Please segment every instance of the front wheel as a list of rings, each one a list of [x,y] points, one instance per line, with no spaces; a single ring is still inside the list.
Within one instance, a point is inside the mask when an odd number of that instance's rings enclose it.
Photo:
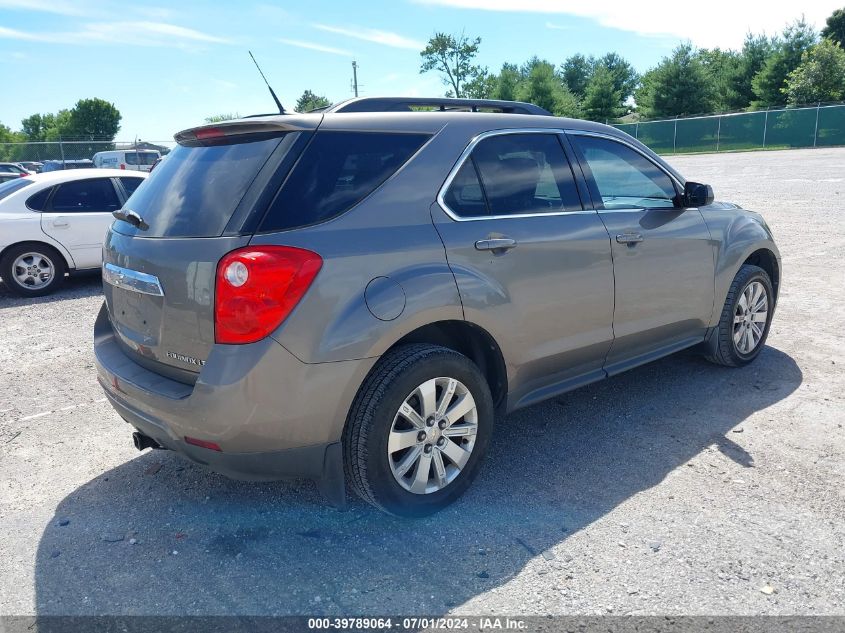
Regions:
[[[751,265],[743,265],[732,282],[724,305],[719,323],[708,342],[707,357],[710,361],[724,366],[739,367],[752,362],[760,353],[765,343],[769,331],[774,309],[774,294],[771,280],[764,269]]]
[[[448,348],[419,344],[400,347],[386,354],[375,367],[362,386],[350,411],[344,435],[344,460],[347,480],[360,497],[384,511],[401,516],[424,516],[436,512],[454,501],[467,489],[478,472],[491,435],[494,418],[494,407],[488,384],[478,368],[470,359]]]

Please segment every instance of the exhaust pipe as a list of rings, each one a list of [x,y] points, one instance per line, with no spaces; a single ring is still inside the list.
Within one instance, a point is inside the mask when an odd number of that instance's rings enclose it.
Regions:
[[[137,431],[132,433],[133,444],[137,450],[142,451],[148,448],[157,449],[163,448],[155,440]]]

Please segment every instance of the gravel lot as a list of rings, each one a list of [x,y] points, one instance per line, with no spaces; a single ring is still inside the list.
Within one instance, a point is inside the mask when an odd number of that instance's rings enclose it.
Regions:
[[[501,419],[483,473],[463,501],[433,518],[415,521],[388,518],[356,500],[346,513],[329,508],[309,482],[258,484],[233,482],[162,451],[139,454],[132,446],[129,428],[106,403],[95,379],[90,338],[101,296],[99,277],[75,278],[55,297],[21,301],[0,289],[0,614],[573,614],[845,614],[845,355],[842,344],[845,297],[845,234],[841,226],[845,186],[845,149],[671,157],[670,161],[691,179],[712,183],[718,197],[765,213],[784,256],[783,291],[767,347],[754,365],[740,370],[716,368],[689,352],[677,355]]]

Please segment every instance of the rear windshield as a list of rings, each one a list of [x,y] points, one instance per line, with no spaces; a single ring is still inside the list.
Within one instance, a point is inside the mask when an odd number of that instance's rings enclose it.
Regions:
[[[177,146],[128,200],[124,207],[139,214],[149,228],[145,230],[137,229],[128,223],[120,221],[115,223],[115,229],[122,233],[147,237],[211,237],[221,235],[250,185],[271,154],[281,141],[281,136],[252,142],[206,147],[193,147]]]
[[[22,177],[17,178],[0,183],[0,200],[23,188],[33,183],[35,181]]]
[[[160,155],[156,152],[148,152],[125,152],[125,158],[126,164],[131,165],[151,166]]]
[[[339,215],[356,204],[375,190],[404,164],[428,139],[429,135],[401,133],[333,132],[317,132],[291,173],[280,193],[271,206],[259,231],[275,231],[315,224]]]

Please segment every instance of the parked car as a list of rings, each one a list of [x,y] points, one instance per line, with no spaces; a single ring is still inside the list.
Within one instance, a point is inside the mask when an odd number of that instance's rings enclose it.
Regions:
[[[96,153],[93,158],[94,166],[98,168],[109,168],[127,170],[144,171],[149,172],[154,164],[161,156],[160,152],[153,150],[115,150],[111,151],[105,151]]]
[[[17,177],[25,176],[30,174],[30,172],[18,164],[10,162],[0,162],[0,173],[5,174],[11,174]]]
[[[314,478],[328,498],[342,504],[346,481],[365,500],[392,514],[429,515],[461,496],[478,472],[497,417],[694,345],[716,363],[736,367],[752,362],[764,346],[777,299],[782,259],[762,216],[729,203],[714,203],[711,187],[689,181],[641,143],[611,126],[554,117],[534,105],[495,101],[360,98],[336,105],[319,114],[261,116],[195,128],[176,134],[177,147],[129,201],[105,238],[103,275],[105,300],[93,330],[99,381],[112,405],[133,428],[136,447],[165,447],[229,476],[247,479]],[[410,111],[411,107],[432,105],[441,112]]]
[[[75,159],[71,160],[45,160],[42,167],[42,173],[55,171],[75,169],[84,169],[93,168],[94,166],[92,161],[88,159]]]
[[[16,163],[19,166],[31,173],[40,173],[43,167],[43,163],[35,161],[25,161]]]
[[[70,170],[28,176],[0,184],[0,277],[11,292],[21,296],[42,296],[53,292],[61,286],[67,273],[100,268],[103,238],[109,225],[114,219],[112,212],[117,211],[131,194],[146,177],[144,173],[130,175],[116,170],[92,172]]]

